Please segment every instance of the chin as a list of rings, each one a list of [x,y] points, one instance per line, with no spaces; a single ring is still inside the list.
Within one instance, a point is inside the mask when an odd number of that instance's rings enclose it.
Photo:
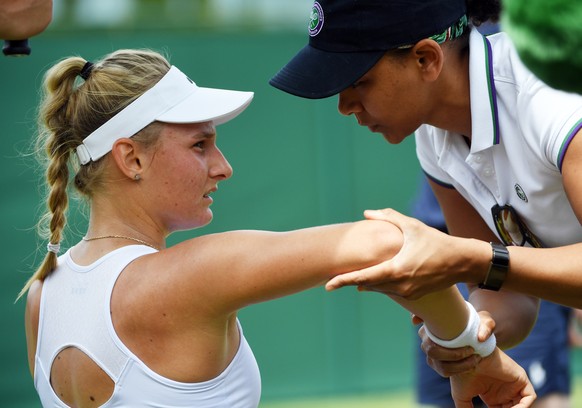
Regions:
[[[213,214],[211,210],[209,209],[207,214],[200,218],[196,224],[196,228],[198,228],[203,227],[208,225],[212,222],[213,218]]]
[[[202,216],[199,214],[190,218],[189,220],[184,220],[182,222],[175,224],[176,228],[172,229],[172,231],[186,231],[201,228],[206,226],[210,224],[213,218],[212,211],[208,210],[210,211]]]
[[[399,144],[408,136],[397,136],[393,134],[387,134],[383,133],[382,135],[387,142],[391,144]]]
[[[380,129],[379,131],[387,142],[391,144],[399,144],[407,138],[412,135],[414,135],[415,129],[409,132],[401,130],[392,131],[387,129]]]
[[[212,210],[208,209],[208,214],[207,212],[206,216],[202,222],[204,223],[203,225],[205,226],[211,223],[213,219],[213,214]]]

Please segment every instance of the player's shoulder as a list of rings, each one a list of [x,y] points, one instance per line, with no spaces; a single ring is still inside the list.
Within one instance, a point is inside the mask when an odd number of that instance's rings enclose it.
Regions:
[[[42,293],[43,280],[37,279],[32,284],[28,290],[26,297],[26,303],[27,307],[39,308],[40,304],[40,300]]]

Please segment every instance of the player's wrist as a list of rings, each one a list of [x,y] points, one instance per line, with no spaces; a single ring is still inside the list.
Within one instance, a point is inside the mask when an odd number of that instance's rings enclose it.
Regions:
[[[459,348],[468,346],[472,347],[476,354],[480,355],[482,357],[486,357],[492,354],[496,348],[496,339],[494,333],[486,340],[482,342],[479,341],[478,336],[480,322],[480,318],[478,313],[471,303],[465,302],[469,311],[469,318],[465,329],[456,338],[448,340],[441,339],[431,333],[425,324],[425,330],[428,337],[435,343],[446,348]]]

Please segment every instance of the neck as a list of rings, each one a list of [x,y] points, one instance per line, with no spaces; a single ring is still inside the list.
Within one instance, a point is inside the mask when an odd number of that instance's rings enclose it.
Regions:
[[[121,240],[137,242],[137,243],[148,246],[159,251],[160,249],[159,247],[152,244],[144,240],[129,236],[122,235],[116,234],[110,234],[112,235],[90,236],[92,237],[86,236],[81,239],[87,242],[98,240],[109,239]]]
[[[443,69],[435,94],[439,96],[436,101],[431,119],[429,124],[433,126],[466,136],[470,139],[472,131],[469,73],[469,52],[462,52],[458,55],[454,54],[454,50],[450,49],[448,55],[446,69]]]
[[[108,236],[106,237],[116,236],[129,237],[129,239],[142,241],[155,248],[164,248],[166,234],[163,233],[154,221],[144,210],[142,206],[134,206],[130,199],[123,203],[114,203],[102,197],[92,200],[88,229],[85,236],[88,238]],[[115,240],[119,243],[120,238]]]

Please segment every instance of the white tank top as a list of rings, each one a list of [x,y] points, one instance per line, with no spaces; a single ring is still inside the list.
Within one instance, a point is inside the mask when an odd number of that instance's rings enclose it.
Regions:
[[[215,379],[198,383],[182,383],[164,377],[152,371],[122,343],[115,331],[110,316],[110,300],[114,284],[122,271],[133,260],[156,250],[142,245],[131,245],[113,251],[89,266],[81,266],[74,263],[68,252],[59,257],[58,266],[44,281],[41,298],[37,347],[36,353],[34,382],[43,407],[68,408],[54,392],[50,383],[50,372],[53,360],[65,348],[72,346],[84,352],[109,375],[115,385],[113,396],[101,407],[146,407],[253,408],[258,406],[261,392],[260,373],[254,356],[244,336],[239,321],[240,339],[239,349],[229,366]]]

